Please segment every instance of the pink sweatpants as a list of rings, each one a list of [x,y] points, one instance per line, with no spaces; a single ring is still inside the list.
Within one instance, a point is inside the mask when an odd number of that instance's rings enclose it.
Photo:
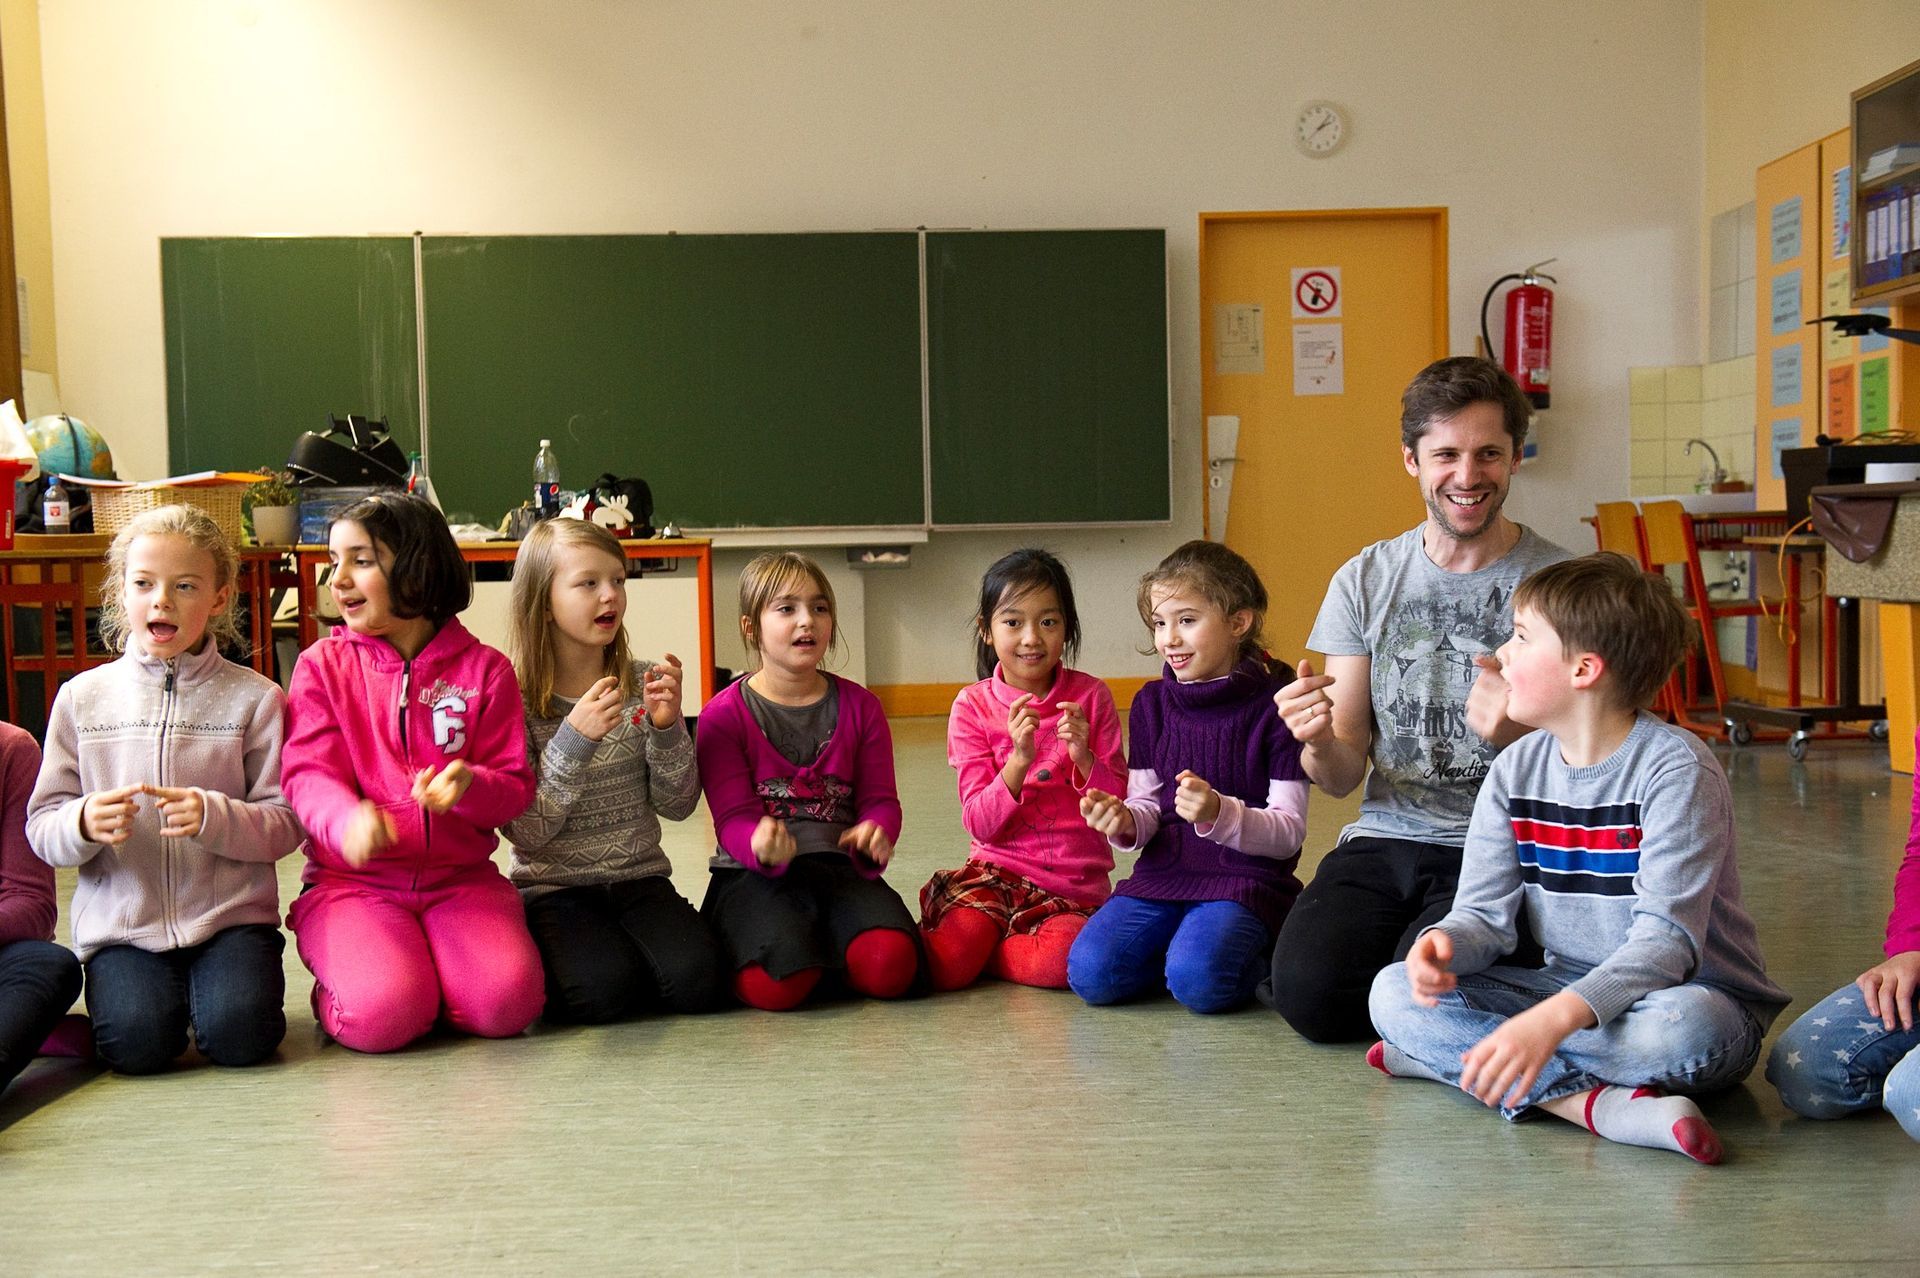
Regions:
[[[303,962],[314,975],[313,1008],[324,1031],[353,1050],[374,1053],[396,1050],[428,1032],[442,1012],[456,1029],[484,1037],[510,1037],[524,1031],[541,1012],[545,995],[541,960],[527,927],[519,894],[490,864],[451,883],[428,890],[382,890],[354,882],[321,882],[294,900],[288,918]]]

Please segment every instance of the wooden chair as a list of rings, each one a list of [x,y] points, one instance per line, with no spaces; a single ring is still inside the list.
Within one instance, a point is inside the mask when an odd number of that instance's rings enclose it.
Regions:
[[[1701,656],[1708,675],[1713,720],[1696,719],[1695,712],[1706,709],[1706,705],[1690,706],[1684,695],[1675,722],[1703,736],[1731,737],[1725,711],[1728,698],[1718,640],[1717,621],[1724,618],[1767,616],[1767,608],[1760,600],[1711,600],[1690,517],[1679,501],[1647,502],[1640,514],[1646,567],[1656,571],[1678,564],[1686,581],[1683,596],[1689,613],[1701,627]]]

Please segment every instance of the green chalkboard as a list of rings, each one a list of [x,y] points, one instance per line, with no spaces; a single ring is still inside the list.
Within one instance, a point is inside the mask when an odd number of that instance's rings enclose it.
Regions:
[[[566,487],[582,487],[603,471],[646,479],[655,497],[656,517],[688,528],[919,525],[925,522],[917,238],[912,232],[839,234],[427,237],[423,246],[429,446],[436,487],[446,507],[493,518],[530,495],[532,460],[540,437],[552,438]]]
[[[418,373],[412,240],[406,237],[264,238],[171,238],[160,241],[168,397],[169,464],[173,473],[282,465],[301,432],[324,428],[327,415],[355,413],[387,419],[396,438],[410,449],[418,437]]]
[[[935,526],[1166,521],[1170,518],[1168,366],[1165,233],[1159,230],[927,233],[926,242],[932,513]]]

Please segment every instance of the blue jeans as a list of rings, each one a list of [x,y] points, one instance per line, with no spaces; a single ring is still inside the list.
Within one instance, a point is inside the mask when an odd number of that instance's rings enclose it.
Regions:
[[[1563,1041],[1520,1104],[1501,1111],[1510,1120],[1530,1107],[1605,1085],[1657,1086],[1683,1095],[1729,1088],[1743,1079],[1757,1062],[1765,1027],[1748,1008],[1727,994],[1701,984],[1689,983],[1650,992],[1607,1024],[1577,1031]],[[1564,970],[1497,967],[1459,978],[1458,987],[1429,1009],[1413,1002],[1404,962],[1381,970],[1372,987],[1369,1010],[1383,1039],[1442,1081],[1458,1086],[1463,1069],[1462,1054],[1506,1021],[1565,989],[1578,977]]]
[[[0,1090],[4,1088],[34,1057],[42,1043],[77,998],[82,984],[79,964],[71,952],[50,942],[23,939],[0,947]]]
[[[1788,1108],[1807,1118],[1832,1119],[1881,1106],[1894,1115],[1909,1136],[1920,1141],[1920,1049],[1920,1029],[1889,1031],[1866,1010],[1863,994],[1850,983],[1826,997],[1794,1022],[1777,1041],[1767,1062],[1766,1075]]]
[[[285,1036],[283,934],[273,925],[240,925],[224,929],[199,945],[156,953],[129,946],[112,946],[96,952],[86,962],[86,989],[99,1061],[120,1073],[141,1074],[164,1070],[186,1050],[189,1025],[201,1052],[217,1065],[248,1066],[271,1056]]]
[[[1226,1012],[1246,1002],[1266,972],[1271,935],[1254,913],[1233,901],[1169,902],[1115,895],[1094,912],[1072,945],[1068,960],[1068,986],[1094,1006],[1124,1002],[1167,988],[1183,1006],[1199,1013]]]

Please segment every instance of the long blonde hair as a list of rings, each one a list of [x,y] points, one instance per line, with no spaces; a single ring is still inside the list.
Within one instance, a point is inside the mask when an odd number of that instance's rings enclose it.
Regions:
[[[552,635],[551,594],[562,548],[585,547],[605,553],[625,570],[626,557],[618,541],[605,529],[591,521],[557,517],[537,523],[517,552],[511,581],[508,650],[528,713],[546,718],[558,713],[553,705],[555,662]],[[635,690],[628,636],[623,622],[603,652],[602,674],[618,679],[622,698],[632,697]]]
[[[176,504],[145,511],[133,517],[115,536],[107,552],[107,570],[101,587],[100,632],[103,643],[113,652],[123,652],[134,628],[126,612],[125,579],[132,544],[142,536],[177,536],[211,557],[216,579],[214,591],[234,586],[238,572],[238,553],[213,518],[195,507]],[[234,614],[234,596],[230,593],[225,607],[207,618],[206,634],[219,649],[247,649]]]
[[[764,610],[780,595],[791,592],[798,583],[811,582],[820,594],[825,595],[834,622],[827,650],[829,655],[839,652],[841,640],[837,602],[831,585],[820,565],[808,555],[792,551],[762,553],[750,561],[742,571],[739,587],[739,605],[744,641],[757,663],[760,657],[759,640],[759,619]]]

